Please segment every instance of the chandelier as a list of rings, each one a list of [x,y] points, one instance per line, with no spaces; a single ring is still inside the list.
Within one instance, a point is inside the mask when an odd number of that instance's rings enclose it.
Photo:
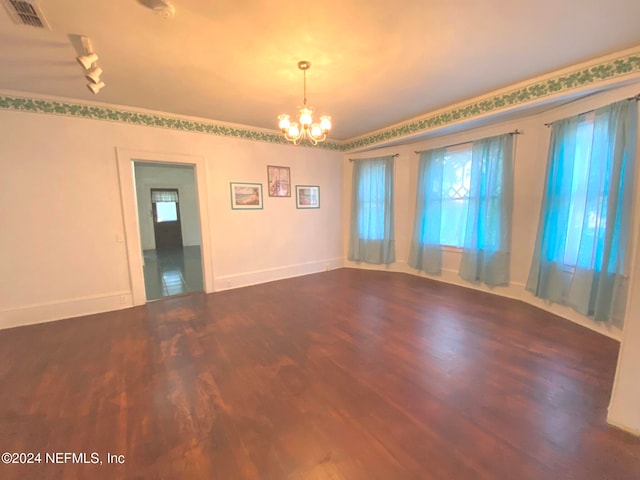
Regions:
[[[290,122],[290,115],[284,114],[278,116],[279,126],[286,139],[297,145],[305,138],[314,145],[325,140],[329,131],[332,126],[330,116],[321,116],[319,123],[314,123],[312,117],[313,111],[312,107],[307,106],[306,89],[306,72],[311,66],[310,62],[301,60],[298,64],[298,68],[303,71],[304,97],[303,106],[299,108],[298,122]]]

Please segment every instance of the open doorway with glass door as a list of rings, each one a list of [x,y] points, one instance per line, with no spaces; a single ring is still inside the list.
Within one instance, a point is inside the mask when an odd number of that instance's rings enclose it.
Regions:
[[[199,215],[194,166],[135,161],[134,166],[140,234],[143,256],[145,289],[147,301],[170,296],[203,291],[202,259]]]

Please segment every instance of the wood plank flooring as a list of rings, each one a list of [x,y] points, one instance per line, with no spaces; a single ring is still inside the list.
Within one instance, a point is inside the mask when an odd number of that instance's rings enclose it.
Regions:
[[[181,479],[260,480],[531,479],[629,480],[640,478],[640,440],[606,425],[605,419],[619,347],[616,342],[527,305],[500,297],[403,274],[347,269],[339,270],[208,295],[200,294],[164,300],[128,310],[0,331],[0,452],[40,452],[42,464],[0,465],[1,479]],[[95,454],[103,464],[60,462],[63,452]],[[107,463],[107,453],[124,456],[124,464]]]

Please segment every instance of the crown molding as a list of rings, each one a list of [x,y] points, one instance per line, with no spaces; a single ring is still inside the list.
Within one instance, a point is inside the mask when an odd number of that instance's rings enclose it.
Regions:
[[[606,86],[611,86],[634,76],[640,76],[640,46],[634,48],[541,76],[434,112],[358,137],[344,141],[328,140],[317,145],[303,144],[299,146],[346,152],[373,146],[382,146],[386,142],[412,137],[447,126],[529,105]],[[243,139],[292,146],[279,132],[192,118],[149,111],[135,110],[130,107],[115,107],[102,104],[84,104],[64,99],[34,98],[12,93],[0,94],[0,109],[14,111],[58,115],[160,128]]]
[[[341,150],[348,151],[369,147],[405,137],[409,138],[429,131],[491,114],[507,111],[528,104],[532,105],[556,97],[561,97],[627,78],[640,72],[640,46],[632,49],[561,70],[516,84],[480,97],[421,116],[344,142]]]
[[[94,104],[83,104],[65,100],[26,97],[18,95],[0,94],[0,109],[14,111],[75,117],[96,120],[115,122],[143,126],[163,128],[188,132],[222,136],[283,145],[293,145],[278,132],[254,129],[237,125],[232,125],[185,117],[171,116],[155,112],[138,111],[126,108],[117,108]],[[337,151],[342,151],[342,142],[332,141],[325,141],[316,146],[305,143],[298,145],[304,147],[319,148]]]

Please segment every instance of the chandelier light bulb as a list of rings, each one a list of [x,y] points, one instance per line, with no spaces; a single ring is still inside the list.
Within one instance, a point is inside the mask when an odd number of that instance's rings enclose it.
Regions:
[[[310,129],[310,133],[314,138],[318,139],[323,136],[323,133],[321,128],[319,124],[317,123],[313,123]]]
[[[296,145],[305,139],[314,145],[326,139],[327,134],[332,127],[330,116],[320,116],[320,123],[313,123],[313,109],[307,106],[306,89],[306,72],[311,66],[310,62],[306,61],[298,62],[298,67],[303,73],[303,83],[304,89],[303,106],[299,107],[298,122],[291,123],[290,116],[286,114],[282,114],[278,116],[278,125],[283,134],[286,139]]]
[[[329,116],[321,116],[320,119],[320,128],[321,128],[323,132],[327,133],[332,127],[331,121],[331,117]]]
[[[278,116],[279,123],[279,127],[282,131],[284,133],[288,131],[290,124],[289,115],[283,114]]]
[[[288,136],[292,138],[294,138],[299,137],[300,133],[299,127],[297,123],[292,123],[289,127],[288,132]]]
[[[312,110],[309,108],[302,108],[300,111],[299,121],[303,128],[307,128],[311,125],[312,121]]]

